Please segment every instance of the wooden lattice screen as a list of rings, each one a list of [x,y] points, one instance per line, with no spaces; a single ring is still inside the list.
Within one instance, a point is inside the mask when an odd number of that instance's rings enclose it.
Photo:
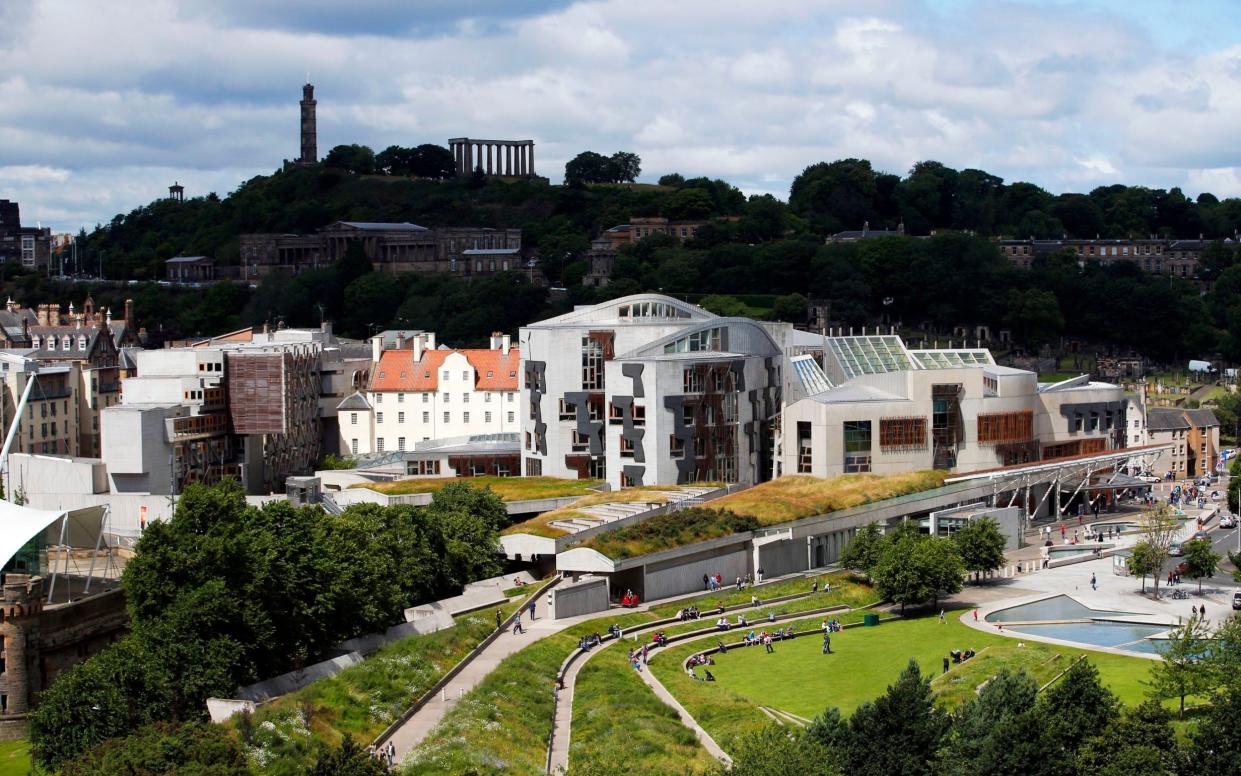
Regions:
[[[896,417],[892,418],[881,418],[879,426],[879,440],[881,449],[908,449],[925,448],[927,444],[927,421],[925,417]]]
[[[978,429],[978,440],[980,444],[994,444],[1025,441],[1033,438],[1033,410],[986,414],[980,414],[977,419]]]

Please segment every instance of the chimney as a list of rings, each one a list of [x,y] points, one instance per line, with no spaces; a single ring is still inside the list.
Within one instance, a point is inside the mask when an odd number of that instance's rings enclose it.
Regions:
[[[372,363],[377,365],[380,360],[383,350],[383,338],[379,335],[371,337],[372,351]]]
[[[490,336],[489,343],[489,349],[495,350],[500,348],[500,339],[501,333],[497,331],[493,331]]]
[[[436,336],[434,332],[426,332],[426,349],[431,350],[436,350]]]
[[[396,350],[406,350],[406,337],[404,331],[398,331],[396,335]]]
[[[268,322],[265,321],[262,326],[261,333],[263,335],[268,335],[270,330]]]
[[[420,333],[415,335],[412,339],[412,359],[414,363],[418,363],[422,360],[424,348],[424,335]]]
[[[22,329],[22,336],[25,341],[29,342],[30,338],[29,327],[29,319],[23,315],[21,319]]]
[[[324,318],[324,320],[321,321],[320,332],[325,335],[325,338],[329,337],[333,334],[333,330],[332,323]]]
[[[501,337],[501,347],[502,353],[506,358],[509,354],[511,349],[511,335],[506,334]]]

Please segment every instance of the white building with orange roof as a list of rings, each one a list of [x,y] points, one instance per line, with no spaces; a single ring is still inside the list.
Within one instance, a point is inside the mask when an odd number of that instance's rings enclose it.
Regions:
[[[489,348],[469,349],[437,347],[434,333],[420,331],[409,336],[399,332],[394,341],[380,334],[372,339],[372,362],[368,386],[346,397],[337,407],[342,455],[360,455],[412,451],[419,442],[494,433],[516,433],[520,429],[518,392],[520,354],[507,335],[493,334]]]

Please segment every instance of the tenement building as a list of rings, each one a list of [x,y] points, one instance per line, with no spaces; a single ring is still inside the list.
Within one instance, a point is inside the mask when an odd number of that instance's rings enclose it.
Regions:
[[[276,271],[300,272],[329,266],[343,257],[351,243],[359,243],[378,272],[426,272],[449,273],[466,277],[522,269],[520,229],[497,229],[482,227],[453,227],[429,228],[406,222],[394,223],[340,221],[330,224],[314,235],[261,233],[243,234],[240,238],[240,253],[244,277],[259,278]]]
[[[1125,398],[1119,386],[1092,381],[1085,375],[1054,383],[1039,383],[1034,372],[996,365],[986,349],[909,349],[897,335],[818,337],[795,332],[803,352],[792,356],[790,390],[780,426],[782,474],[802,473],[822,477],[865,472],[886,474],[930,468],[968,471],[1096,453],[1125,446]]]
[[[1169,239],[1152,237],[1147,239],[1023,239],[1001,240],[997,243],[1003,255],[1016,266],[1027,269],[1031,268],[1035,259],[1061,251],[1067,251],[1076,256],[1079,262],[1094,261],[1104,264],[1130,262],[1148,272],[1186,278],[1196,278],[1201,253],[1213,241],[1201,239]]]
[[[0,263],[16,262],[26,269],[46,270],[49,265],[51,255],[52,233],[49,227],[23,227],[21,223],[19,203],[0,199]]]
[[[523,474],[605,479],[612,487],[715,481],[753,483],[769,478],[772,472],[771,429],[781,403],[783,356],[779,345],[762,325],[745,318],[722,318],[693,305],[658,294],[640,294],[590,306],[522,328],[520,337],[523,360],[521,400]]]

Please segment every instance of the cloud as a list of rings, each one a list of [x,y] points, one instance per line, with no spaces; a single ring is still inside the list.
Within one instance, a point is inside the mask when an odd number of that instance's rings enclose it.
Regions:
[[[1162,28],[1170,23],[1120,0],[1087,0],[1046,6],[996,0],[686,0],[675,3],[628,0],[589,1],[429,0],[135,0],[107,5],[83,0],[31,0],[0,7],[0,196],[21,201],[24,214],[72,230],[160,197],[174,178],[194,193],[225,192],[297,154],[298,98],[307,71],[317,87],[320,154],[339,142],[412,145],[463,136],[535,139],[537,171],[558,181],[566,161],[585,149],[640,153],[646,180],[667,172],[728,178],[748,192],[786,196],[791,179],[810,163],[844,157],[869,157],[878,169],[904,174],[918,159],[982,168],[1010,180],[1027,179],[1058,192],[1123,182],[1237,194],[1241,152],[1234,150],[1241,106],[1241,45],[1186,46]]]

